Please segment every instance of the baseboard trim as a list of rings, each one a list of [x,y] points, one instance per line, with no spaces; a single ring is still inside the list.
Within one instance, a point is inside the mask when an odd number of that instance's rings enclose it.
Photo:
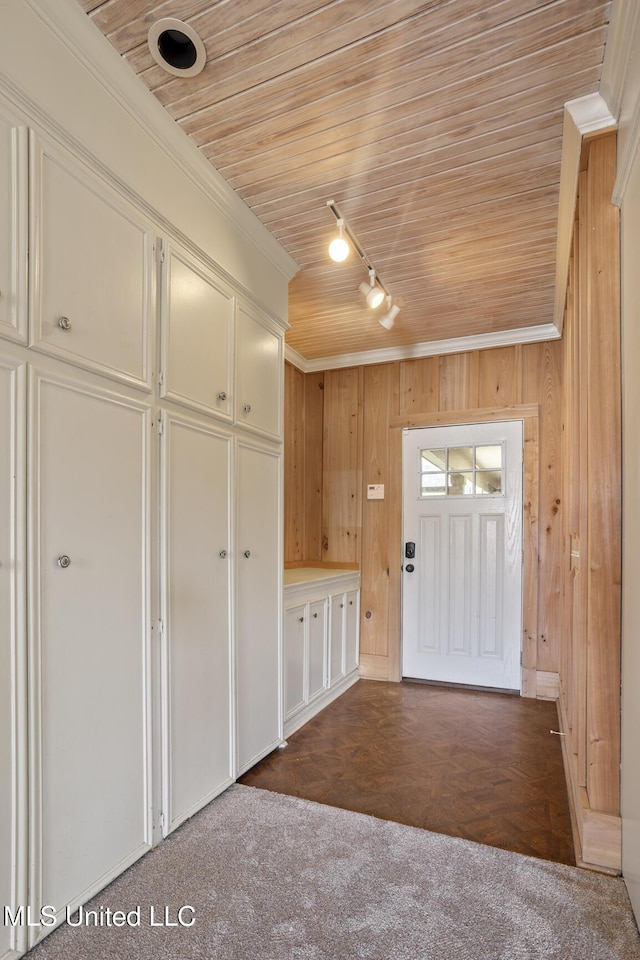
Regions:
[[[576,754],[574,753],[571,733],[563,699],[559,697],[557,701],[564,764],[577,866],[613,875],[621,874],[622,856],[622,822],[620,817],[591,809],[586,789],[579,783]]]
[[[389,657],[385,656],[366,654],[361,653],[359,660],[359,673],[361,678],[371,680],[388,681],[392,679],[390,676],[390,661]]]
[[[536,695],[537,699],[548,700],[558,700],[560,693],[559,674],[555,672],[536,671]]]
[[[284,735],[285,739],[294,733],[357,682],[360,677],[359,673],[357,668],[343,678],[331,689],[320,695],[298,713],[288,719],[284,725]]]

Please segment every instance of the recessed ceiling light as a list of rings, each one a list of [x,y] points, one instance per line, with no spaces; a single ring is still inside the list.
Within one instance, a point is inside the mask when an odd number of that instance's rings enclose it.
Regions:
[[[202,39],[190,25],[174,18],[162,18],[153,23],[148,32],[148,46],[153,59],[166,71],[174,76],[190,77],[195,76],[201,72],[206,62],[206,52]]]

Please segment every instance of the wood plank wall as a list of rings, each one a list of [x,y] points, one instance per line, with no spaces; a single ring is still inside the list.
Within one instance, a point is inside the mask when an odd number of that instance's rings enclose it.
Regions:
[[[411,360],[307,375],[287,365],[286,385],[285,488],[285,560],[289,562],[351,562],[361,567],[361,663],[368,676],[398,680],[400,665],[401,465],[401,431],[390,429],[394,418],[442,413],[442,422],[493,409],[511,415],[519,404],[539,405],[539,419],[525,424],[526,443],[535,448],[533,473],[525,478],[525,508],[531,565],[537,575],[530,579],[537,596],[524,599],[537,607],[527,621],[526,643],[536,670],[557,675],[560,655],[562,526],[560,466],[562,343],[558,341]],[[385,500],[367,501],[365,491],[367,483],[385,483]],[[292,418],[305,425],[303,441],[300,426],[292,426]],[[530,507],[535,493],[537,512]],[[529,692],[535,696],[535,678]]]
[[[585,862],[618,870],[620,865],[619,772],[620,754],[621,419],[619,264],[619,234],[618,211],[610,202],[616,171],[616,137],[612,133],[584,144],[565,315],[565,337],[562,459],[565,465],[563,531],[565,561],[562,566],[563,618],[560,657],[560,709],[571,797],[573,801],[581,859]]]

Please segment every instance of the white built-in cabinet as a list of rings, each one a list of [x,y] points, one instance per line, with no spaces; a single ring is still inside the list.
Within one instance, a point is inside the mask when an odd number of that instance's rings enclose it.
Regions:
[[[305,723],[358,679],[359,621],[359,573],[352,571],[344,572],[322,568],[302,568],[285,571],[283,626],[284,650],[284,733],[287,737]]]
[[[45,904],[63,918],[230,784],[244,770],[282,742],[281,677],[281,527],[283,323],[185,238],[177,238],[103,170],[0,110],[0,898],[5,905],[30,905],[32,921]],[[0,960],[17,957],[52,928],[11,922],[0,926]]]

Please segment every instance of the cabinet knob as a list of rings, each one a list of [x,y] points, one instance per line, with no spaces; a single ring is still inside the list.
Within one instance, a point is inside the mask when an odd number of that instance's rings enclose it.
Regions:
[[[303,623],[304,621],[304,616],[301,616],[298,618],[298,622]]]
[[[313,613],[313,618],[316,619],[318,618],[318,613],[316,612]]]
[[[251,404],[246,404],[243,406],[243,410],[245,414],[249,414],[251,411]]]
[[[349,605],[353,605],[353,600],[350,600],[349,603]]]
[[[248,559],[250,558],[251,554],[250,550],[245,550],[244,553],[244,557]]]
[[[342,601],[340,604],[340,608],[343,608],[344,607],[344,603]]]
[[[222,549],[219,553],[220,558],[224,559],[227,558],[228,554],[226,549]]]
[[[227,395],[225,391],[220,391],[217,396],[217,399],[222,402],[226,401],[227,399]]]
[[[58,320],[58,326],[64,331],[70,330],[71,326],[71,322],[69,318],[65,316],[61,316]]]
[[[57,559],[58,566],[64,569],[70,565],[71,561],[69,556],[65,555],[60,555]]]

